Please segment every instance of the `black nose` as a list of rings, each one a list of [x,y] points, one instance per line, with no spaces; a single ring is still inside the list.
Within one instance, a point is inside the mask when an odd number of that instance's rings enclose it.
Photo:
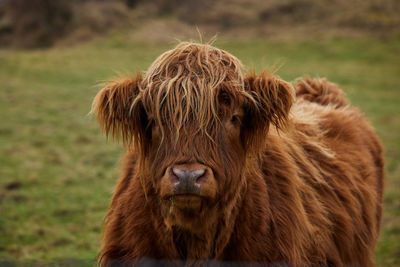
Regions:
[[[173,175],[177,178],[174,183],[174,190],[176,194],[198,194],[200,190],[201,181],[200,181],[203,176],[204,176],[206,172],[206,168],[196,169],[188,169],[184,168],[172,167],[172,171]]]

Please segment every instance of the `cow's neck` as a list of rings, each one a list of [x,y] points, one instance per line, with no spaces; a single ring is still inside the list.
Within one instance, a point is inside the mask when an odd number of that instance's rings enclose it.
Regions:
[[[237,192],[226,199],[220,202],[210,210],[210,214],[204,218],[208,221],[203,224],[207,226],[200,232],[193,232],[176,226],[172,227],[172,231],[171,236],[179,257],[179,258],[191,260],[194,259],[214,259],[223,260],[223,253],[229,242],[235,226],[235,222],[242,206],[243,195],[247,189],[244,185],[239,194]]]
[[[170,245],[174,246],[175,248],[176,257],[180,259],[193,260],[222,259],[222,254],[229,241],[229,240],[234,228],[234,223],[239,210],[238,199],[236,199],[223,208],[219,205],[214,206],[211,211],[210,217],[206,217],[207,222],[205,223],[206,227],[200,232],[194,232],[178,226],[173,226],[170,230]],[[211,216],[217,214],[219,216]]]
[[[270,219],[269,204],[269,199],[264,178],[259,168],[249,167],[248,170],[249,172],[245,174],[246,185],[233,211],[232,219],[232,229],[230,229],[229,238],[224,245],[218,255],[217,259],[224,261],[234,261],[238,259],[245,260],[251,260],[258,259],[267,261],[266,251],[257,251],[256,247],[253,242],[265,245],[262,248],[269,250],[270,246],[266,237],[270,229],[268,224]],[[258,164],[256,160],[250,164]],[[264,210],[264,212],[259,211]]]
[[[191,260],[194,259],[207,259],[211,257],[213,245],[213,241],[215,237],[215,231],[209,231],[203,234],[193,233],[187,230],[176,228],[178,227],[173,227],[173,240],[177,251],[179,255],[179,258]]]

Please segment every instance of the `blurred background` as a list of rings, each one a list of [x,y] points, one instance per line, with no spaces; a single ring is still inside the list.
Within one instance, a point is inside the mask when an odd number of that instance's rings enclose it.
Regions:
[[[180,40],[208,41],[217,36],[214,45],[235,54],[247,66],[260,70],[272,66],[279,67],[278,75],[289,82],[302,77],[325,77],[341,86],[352,102],[364,112],[374,126],[386,149],[386,183],[383,226],[376,254],[377,266],[400,266],[400,0],[219,0],[146,0],[0,0],[0,266],[5,264],[28,265],[36,264],[92,266],[100,247],[102,225],[120,169],[119,157],[123,154],[123,146],[106,140],[101,134],[94,118],[88,115],[93,98],[101,87],[101,83],[121,74],[130,75],[140,70],[144,72],[159,54],[174,47]]]

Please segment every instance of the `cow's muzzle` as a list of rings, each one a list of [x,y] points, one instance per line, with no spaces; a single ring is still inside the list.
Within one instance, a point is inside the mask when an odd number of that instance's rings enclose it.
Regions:
[[[208,174],[206,168],[190,168],[182,166],[173,166],[171,170],[170,178],[172,181],[174,189],[174,194],[178,195],[179,194],[200,194],[200,188],[202,183],[204,183],[207,178]]]
[[[168,167],[162,179],[161,184],[161,194],[164,198],[173,197],[196,196],[208,198],[214,198],[216,193],[217,188],[215,179],[213,173],[212,169],[203,164],[195,163],[191,163],[187,164],[178,164]]]

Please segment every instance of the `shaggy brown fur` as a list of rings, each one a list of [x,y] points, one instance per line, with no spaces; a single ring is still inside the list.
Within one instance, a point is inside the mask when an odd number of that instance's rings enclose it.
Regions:
[[[121,136],[129,149],[126,154],[123,173],[115,191],[104,229],[104,243],[100,255],[100,265],[124,264],[128,266],[140,263],[144,259],[161,260],[156,263],[198,265],[210,260],[215,264],[225,262],[286,264],[294,266],[332,265],[337,266],[351,265],[372,266],[374,262],[374,249],[378,238],[382,209],[383,167],[382,148],[373,130],[358,110],[350,106],[342,91],[335,85],[323,79],[306,79],[296,84],[296,92],[290,84],[267,72],[257,75],[252,71],[243,78],[241,62],[225,51],[203,44],[181,43],[174,49],[163,54],[152,64],[144,77],[139,74],[134,78],[112,83],[99,92],[93,103],[93,109],[106,133],[117,137]],[[178,195],[174,189],[177,179],[173,168],[202,168],[205,172],[197,194]]]

